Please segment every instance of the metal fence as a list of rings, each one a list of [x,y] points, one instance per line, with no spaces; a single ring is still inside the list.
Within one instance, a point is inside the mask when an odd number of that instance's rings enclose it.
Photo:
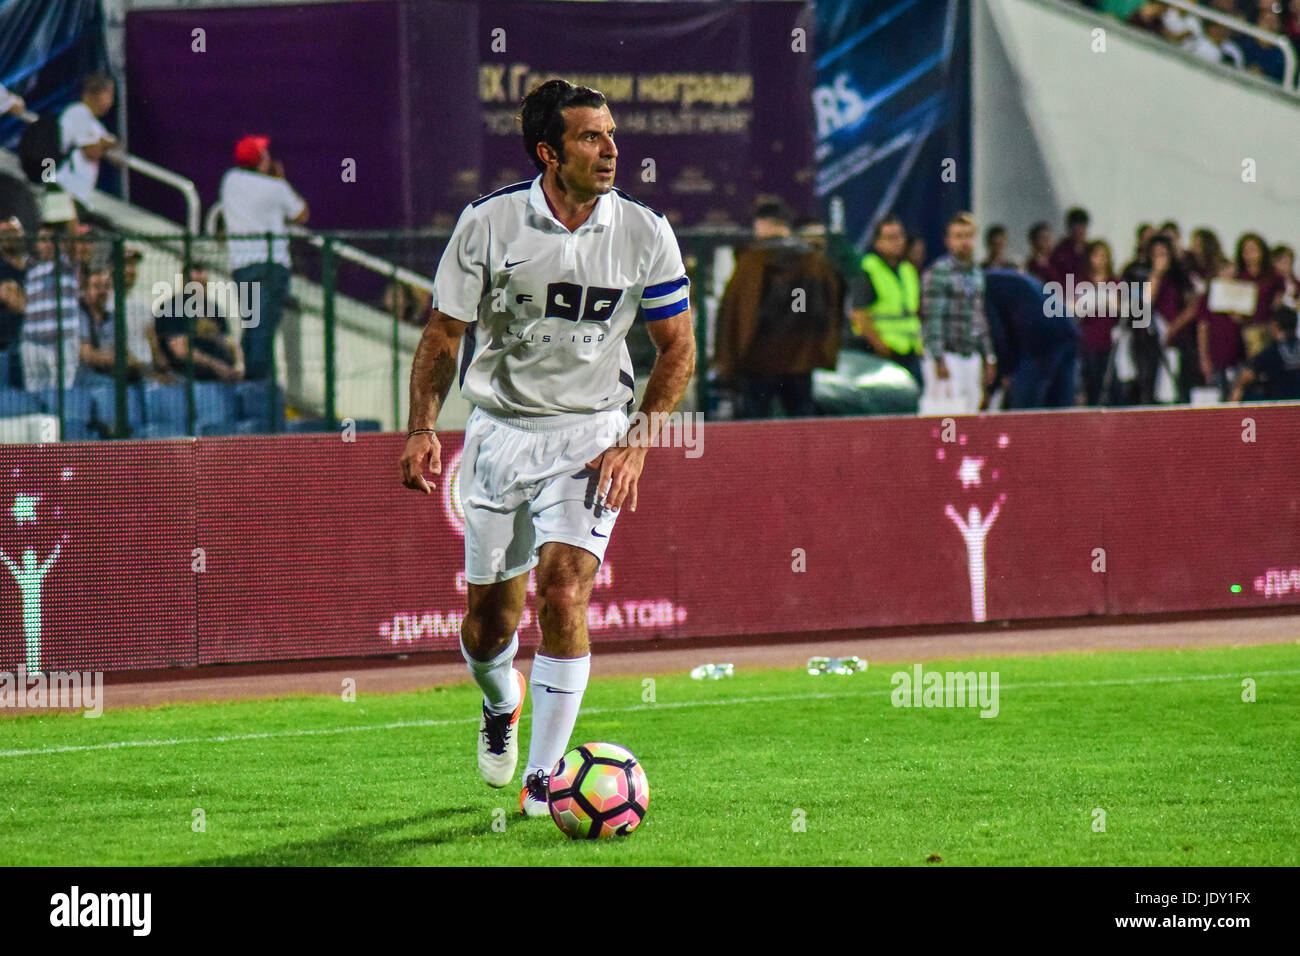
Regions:
[[[45,230],[27,247],[26,315],[0,332],[0,441],[137,439],[340,430],[397,430],[406,426],[410,364],[427,316],[433,274],[447,240],[447,232],[352,232],[210,237],[183,233],[149,235],[96,231],[73,234]],[[680,237],[693,288],[699,354],[696,381],[682,404],[687,411],[709,408],[707,370],[712,338],[711,318],[742,233],[683,232]],[[641,386],[653,363],[656,350],[639,321],[627,341]],[[458,428],[469,411],[456,393],[449,399],[439,423]],[[287,285],[278,319],[272,271],[286,252],[292,267],[281,274]]]

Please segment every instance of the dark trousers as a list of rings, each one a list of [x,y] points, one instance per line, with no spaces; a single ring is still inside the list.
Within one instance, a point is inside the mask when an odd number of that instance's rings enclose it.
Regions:
[[[243,331],[241,345],[244,355],[246,380],[263,380],[271,377],[274,363],[274,339],[282,318],[289,282],[289,270],[283,266],[275,263],[258,263],[234,270],[233,277],[239,283],[255,283],[253,294],[248,298],[253,304],[253,316],[244,322],[251,323]]]
[[[1081,369],[1084,385],[1087,405],[1094,407],[1101,405],[1103,384],[1113,351],[1109,349],[1101,352],[1081,351]],[[1115,405],[1115,383],[1112,378],[1112,386],[1107,397],[1106,405]]]
[[[1191,389],[1202,385],[1202,375],[1199,362],[1199,348],[1191,336],[1186,336],[1176,345],[1180,358],[1180,363],[1178,379],[1178,392],[1177,401],[1182,404],[1189,404]]]
[[[924,387],[922,367],[922,359],[919,353],[906,354],[908,355],[896,354],[891,356],[890,360],[902,366],[914,379],[919,387]]]
[[[1041,355],[1023,355],[1012,379],[1009,398],[1013,409],[1072,407],[1075,399],[1075,372],[1076,350],[1073,342],[1066,342]]]
[[[741,395],[740,417],[748,419],[762,419],[776,417],[773,413],[773,402],[779,400],[784,417],[791,418],[816,416],[817,412],[812,399],[812,372],[783,375],[760,375],[742,374],[738,376]]]

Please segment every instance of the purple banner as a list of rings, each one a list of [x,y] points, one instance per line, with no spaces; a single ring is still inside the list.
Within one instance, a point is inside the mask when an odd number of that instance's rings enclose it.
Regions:
[[[376,2],[290,7],[131,12],[127,17],[129,136],[132,151],[194,179],[206,205],[214,202],[236,138],[252,131],[269,135],[290,179],[310,202],[316,228],[449,228],[466,202],[496,187],[534,175],[515,118],[524,92],[555,74],[605,91],[619,132],[619,187],[668,214],[675,224],[744,223],[758,193],[777,192],[800,212],[813,212],[812,17],[807,4]],[[137,180],[132,197],[176,219],[178,210]],[[355,181],[345,174],[349,159],[355,162]]]

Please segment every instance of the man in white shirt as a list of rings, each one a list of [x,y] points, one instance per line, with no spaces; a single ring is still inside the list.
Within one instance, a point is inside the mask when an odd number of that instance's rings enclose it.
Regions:
[[[82,99],[65,109],[59,119],[60,141],[61,151],[67,154],[56,171],[56,182],[83,206],[91,206],[90,198],[98,179],[101,160],[109,150],[117,147],[117,141],[99,120],[113,108],[115,84],[111,76],[98,72],[87,77],[82,82]]]
[[[271,377],[274,355],[274,337],[280,323],[288,290],[291,265],[288,240],[284,236],[288,224],[305,224],[310,214],[305,200],[285,181],[283,165],[270,155],[268,137],[246,136],[235,145],[235,167],[227,171],[221,182],[220,195],[228,238],[228,249],[229,267],[237,283],[253,283],[253,296],[240,300],[253,302],[253,315],[245,321],[241,345],[245,358],[245,380],[259,380]],[[264,236],[269,233],[277,237],[269,241]]]
[[[520,799],[521,814],[547,816],[547,778],[568,747],[590,671],[587,603],[621,505],[637,508],[638,480],[665,417],[678,404],[694,370],[695,348],[686,270],[667,218],[612,186],[617,158],[614,123],[602,93],[556,79],[537,86],[522,102],[523,147],[541,174],[476,200],[464,209],[437,268],[431,316],[412,363],[409,430],[399,470],[406,487],[432,493],[423,471],[442,473],[436,419],[461,362],[461,394],[475,407],[465,428],[458,487],[464,512],[468,609],[461,628],[461,651],[484,696],[477,754],[481,775],[494,788],[510,784],[517,765],[516,729],[529,683],[513,665],[530,569],[536,568],[537,613],[543,640],[530,674],[533,697],[532,739]],[[640,311],[658,354],[637,415],[637,428],[629,429],[635,379],[625,339]]]

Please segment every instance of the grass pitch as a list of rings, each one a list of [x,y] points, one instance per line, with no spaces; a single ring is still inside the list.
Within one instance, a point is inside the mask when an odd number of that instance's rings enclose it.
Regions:
[[[479,693],[468,685],[411,693],[367,695],[362,671],[356,699],[301,697],[106,711],[100,720],[52,713],[0,718],[0,865],[621,865],[1296,865],[1300,860],[1300,644],[1202,650],[1101,653],[932,662],[925,670],[999,672],[999,714],[983,719],[976,708],[904,708],[891,706],[891,675],[911,667],[884,663],[852,677],[810,676],[800,671],[753,671],[702,684],[682,675],[593,680],[573,742],[607,740],[629,747],[647,769],[651,792],[647,821],[626,840],[570,843],[549,820],[517,817],[518,788],[492,791],[478,779],[474,755]],[[1243,701],[1245,678],[1254,680],[1256,701]],[[530,726],[526,708],[520,742],[526,748]]]

